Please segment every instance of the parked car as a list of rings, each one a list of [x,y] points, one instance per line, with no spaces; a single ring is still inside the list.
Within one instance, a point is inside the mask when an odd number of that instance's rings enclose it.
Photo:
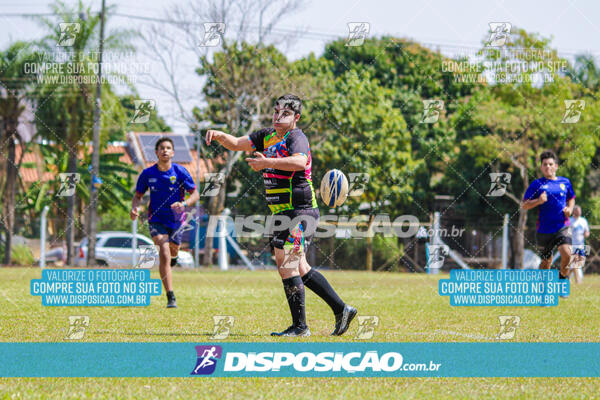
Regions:
[[[97,234],[96,238],[96,264],[112,267],[132,267],[132,244],[133,234],[129,232],[119,231],[104,231]],[[143,253],[147,257],[150,250],[150,262],[146,261],[144,263],[147,268],[149,264],[158,267],[159,265],[159,259],[157,250],[152,240],[144,235],[137,234],[137,241],[136,258],[139,262]],[[81,267],[85,266],[87,261],[88,239],[86,236],[80,243],[75,261],[75,265]],[[194,267],[194,260],[190,252],[180,250],[178,253],[178,265],[184,267]]]

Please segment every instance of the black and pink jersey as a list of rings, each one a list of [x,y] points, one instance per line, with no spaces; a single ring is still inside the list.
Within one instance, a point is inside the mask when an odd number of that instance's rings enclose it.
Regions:
[[[263,174],[267,203],[271,211],[275,214],[288,210],[307,209],[318,208],[311,177],[312,158],[309,143],[303,131],[297,128],[287,132],[283,138],[277,137],[275,128],[266,128],[254,132],[248,136],[254,150],[261,152],[268,158],[278,158],[301,154],[307,156],[307,162],[303,171],[285,171],[269,168],[263,170]]]

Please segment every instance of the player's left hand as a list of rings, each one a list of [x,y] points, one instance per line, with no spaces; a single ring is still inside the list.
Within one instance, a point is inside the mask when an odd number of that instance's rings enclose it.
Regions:
[[[563,213],[568,217],[570,217],[572,214],[573,210],[569,207],[568,206],[563,208]]]
[[[172,204],[171,207],[175,212],[179,213],[183,213],[185,210],[185,206],[183,202],[176,202]]]
[[[259,171],[268,167],[267,162],[268,164],[268,159],[260,152],[254,152],[254,154],[255,158],[246,158],[245,160],[254,171]]]

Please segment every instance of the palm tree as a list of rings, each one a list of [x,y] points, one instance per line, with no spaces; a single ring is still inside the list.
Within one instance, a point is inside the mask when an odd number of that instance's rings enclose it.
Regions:
[[[46,75],[43,86],[39,92],[39,106],[36,120],[39,134],[57,143],[68,155],[67,172],[74,173],[81,167],[78,161],[78,154],[82,146],[92,135],[95,86],[94,82],[95,72],[93,67],[96,61],[94,56],[99,42],[99,30],[100,16],[91,12],[91,8],[80,0],[73,9],[60,0],[50,6],[55,16],[51,19],[43,17],[37,20],[51,32],[39,42],[39,46],[49,54],[57,54],[61,56],[60,60],[64,68]],[[74,229],[76,196],[69,196],[67,200],[66,238],[67,244],[67,264],[70,264],[74,253]],[[133,47],[124,43],[134,35],[130,30],[119,30],[113,32],[104,39],[105,50],[133,51]],[[69,33],[72,43],[67,47],[56,46],[65,43],[65,33],[68,28],[72,28]],[[112,95],[109,84],[105,83],[106,90]],[[116,114],[124,115],[123,111]],[[109,102],[114,104],[119,102]]]
[[[16,147],[17,143],[22,146],[24,142],[17,129],[21,117],[26,108],[26,103],[31,97],[31,87],[35,77],[26,70],[26,65],[31,64],[35,61],[35,55],[29,49],[28,43],[16,42],[5,51],[0,53],[0,152],[5,155],[5,168],[6,172],[5,179],[0,176],[0,187],[2,187],[3,201],[3,224],[5,232],[5,241],[4,264],[10,264],[11,258],[11,245],[15,219],[15,205],[16,185],[19,166],[16,159]]]
[[[34,220],[42,211],[45,206],[49,206],[50,210],[48,215],[50,220],[62,217],[57,196],[61,183],[58,177],[60,173],[66,173],[68,169],[68,154],[61,147],[54,144],[50,145],[36,144],[43,161],[40,173],[51,172],[55,178],[27,188],[22,194],[23,200],[19,202],[20,206],[16,209],[23,215],[28,215],[30,220]],[[99,208],[101,212],[125,211],[129,209],[130,189],[138,172],[134,167],[119,160],[122,154],[118,153],[100,154],[100,174],[105,177],[105,181],[99,192]],[[89,164],[91,155],[87,154],[84,159],[85,163],[78,165],[77,172],[82,178],[76,187],[76,195],[81,201],[80,208],[89,198],[90,176],[84,166]]]

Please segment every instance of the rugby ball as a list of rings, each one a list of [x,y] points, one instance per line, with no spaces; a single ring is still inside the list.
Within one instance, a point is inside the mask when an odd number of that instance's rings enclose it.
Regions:
[[[327,206],[332,207],[341,206],[345,201],[348,195],[348,188],[349,186],[348,181],[344,173],[336,169],[334,169],[327,172],[322,179],[320,189],[320,194],[323,201]]]

